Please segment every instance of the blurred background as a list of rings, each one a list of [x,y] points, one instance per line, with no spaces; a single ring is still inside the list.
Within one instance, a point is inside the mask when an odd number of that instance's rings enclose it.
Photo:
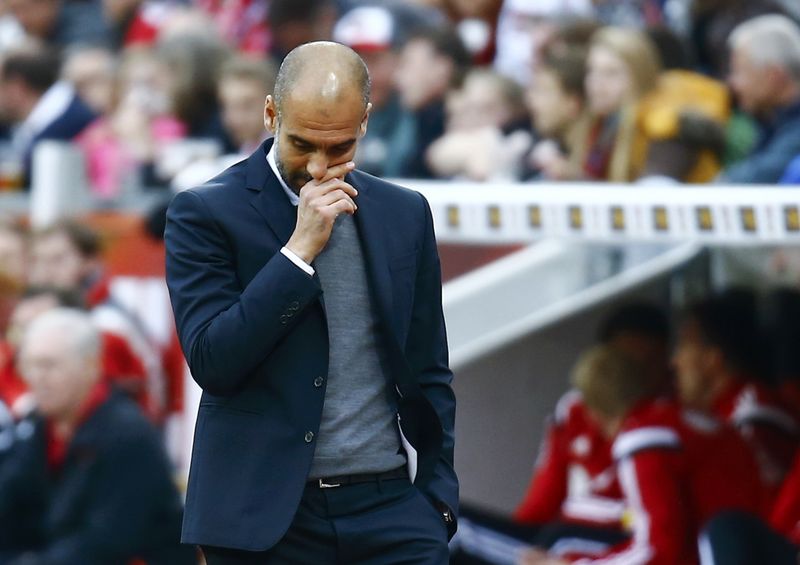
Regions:
[[[2,473],[18,464],[26,424],[48,397],[70,392],[31,386],[18,361],[23,334],[38,315],[59,305],[83,308],[102,334],[102,380],[134,400],[159,436],[178,493],[185,485],[199,391],[188,373],[177,339],[164,280],[163,230],[166,206],[175,193],[201,183],[253,152],[268,135],[263,126],[263,104],[284,54],[308,40],[333,40],[350,46],[363,57],[371,74],[373,110],[356,158],[358,168],[420,191],[431,201],[443,268],[444,302],[458,402],[456,464],[465,505],[479,514],[510,517],[528,489],[547,419],[570,386],[569,374],[581,351],[600,340],[602,325],[632,304],[646,304],[664,314],[663,372],[681,373],[668,363],[687,310],[735,288],[739,300],[722,310],[747,314],[729,319],[750,337],[736,342],[758,360],[736,378],[757,387],[765,405],[785,415],[782,440],[791,444],[771,479],[774,489],[787,477],[800,432],[800,105],[800,2],[787,0],[0,0],[0,496],[22,489]],[[0,559],[16,545],[43,547],[58,535],[34,524],[32,541],[0,533]],[[0,526],[19,521],[19,508],[0,503]],[[58,443],[50,438],[50,471],[58,467]]]

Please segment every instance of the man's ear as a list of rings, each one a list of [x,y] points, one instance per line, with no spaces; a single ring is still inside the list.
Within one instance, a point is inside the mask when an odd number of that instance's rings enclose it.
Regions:
[[[274,100],[271,94],[266,96],[264,110],[264,128],[274,134],[277,134],[278,122],[278,115]]]
[[[359,133],[359,137],[363,137],[366,134],[370,112],[372,108],[372,104],[368,102],[365,113],[360,125]]]

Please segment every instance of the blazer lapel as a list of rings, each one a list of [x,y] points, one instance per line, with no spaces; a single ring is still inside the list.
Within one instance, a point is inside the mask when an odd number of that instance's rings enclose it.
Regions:
[[[385,229],[385,223],[379,206],[367,186],[354,186],[358,189],[359,194],[356,200],[358,207],[355,217],[356,224],[364,255],[368,276],[374,299],[380,315],[380,319],[388,321],[387,327],[394,346],[400,347],[396,338],[398,332],[395,326],[395,320],[393,304],[391,276],[387,259],[388,255],[385,244],[385,238],[382,233]],[[348,177],[347,181],[352,183],[352,178]]]
[[[296,209],[290,202],[279,181],[268,164],[266,156],[272,145],[272,140],[267,140],[247,159],[246,174],[246,188],[252,192],[251,204],[263,217],[282,245],[288,241],[295,227],[296,221]]]

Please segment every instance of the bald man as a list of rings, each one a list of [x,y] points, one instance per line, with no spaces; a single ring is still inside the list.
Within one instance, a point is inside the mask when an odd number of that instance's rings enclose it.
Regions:
[[[352,159],[369,118],[369,75],[363,62],[349,47],[318,41],[298,47],[285,58],[264,108],[264,126],[275,134],[252,155],[202,186],[178,194],[169,207],[166,226],[167,278],[181,343],[194,377],[203,390],[197,421],[182,541],[202,546],[209,565],[240,563],[442,564],[448,561],[447,540],[454,534],[458,487],[453,465],[455,403],[441,305],[440,269],[429,206],[421,195],[355,170]]]

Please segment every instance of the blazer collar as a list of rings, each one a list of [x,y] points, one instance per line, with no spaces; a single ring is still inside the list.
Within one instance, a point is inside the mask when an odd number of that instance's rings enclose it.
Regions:
[[[273,173],[267,162],[267,154],[274,140],[268,139],[246,160],[246,169],[245,186],[252,193],[251,204],[263,217],[282,245],[288,241],[294,229],[296,222],[296,209],[290,202],[281,185],[279,180]]]

